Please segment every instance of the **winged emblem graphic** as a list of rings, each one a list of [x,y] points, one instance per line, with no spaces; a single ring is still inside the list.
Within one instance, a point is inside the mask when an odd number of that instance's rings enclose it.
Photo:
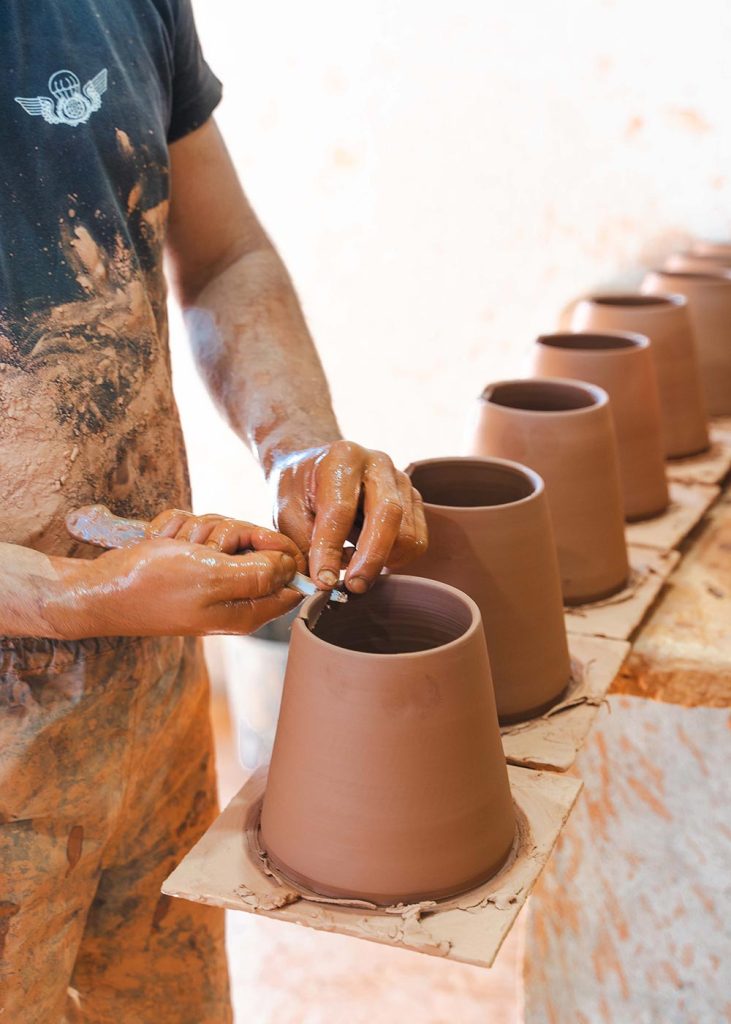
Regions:
[[[15,97],[15,101],[31,116],[41,116],[48,124],[65,124],[74,126],[87,122],[91,114],[100,109],[103,95],[107,89],[108,81],[107,69],[105,68],[84,84],[83,88],[77,75],[68,70],[57,71],[49,77],[48,87],[53,98],[47,96],[25,97]]]

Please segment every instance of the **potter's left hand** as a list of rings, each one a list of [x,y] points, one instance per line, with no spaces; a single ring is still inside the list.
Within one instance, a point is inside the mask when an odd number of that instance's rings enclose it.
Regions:
[[[322,589],[332,588],[338,581],[341,568],[348,557],[342,549],[348,539],[356,545],[345,574],[345,585],[353,594],[367,591],[385,566],[396,570],[427,550],[427,531],[421,498],[406,474],[397,470],[388,456],[382,452],[369,450],[349,441],[339,440],[327,445],[282,457],[274,466],[272,477],[276,491],[275,518],[277,528],[290,537],[301,550],[309,554],[309,574]]]
[[[226,554],[234,554],[249,550],[281,551],[294,557],[299,572],[304,572],[306,565],[303,554],[289,537],[258,525],[217,514],[198,515],[173,508],[159,514],[150,522],[150,536],[173,539],[206,545]]]

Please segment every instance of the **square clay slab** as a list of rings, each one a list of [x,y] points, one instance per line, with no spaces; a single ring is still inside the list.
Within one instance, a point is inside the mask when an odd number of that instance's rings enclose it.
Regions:
[[[695,456],[681,459],[674,459],[666,461],[666,471],[669,479],[687,483],[716,484],[721,483],[731,470],[731,417],[711,420],[709,433],[711,442],[709,449]]]
[[[539,717],[502,728],[501,733],[504,752],[509,763],[530,768],[564,772],[572,766],[579,750],[585,741],[610,687],[620,670],[632,646],[626,641],[589,636],[568,635],[573,679],[563,700]]]
[[[721,493],[720,487],[715,485],[682,483],[674,480],[669,480],[670,504],[664,513],[651,519],[627,524],[625,534],[628,545],[633,545],[649,547],[664,551],[669,551],[678,546],[699,522]]]
[[[511,860],[491,881],[451,900],[378,909],[360,901],[347,905],[304,895],[269,874],[253,840],[266,783],[266,767],[257,771],[163,884],[162,891],[171,896],[266,916],[284,921],[373,941],[483,967],[490,967],[546,862],[581,789],[581,781],[573,777],[509,766],[508,771],[518,819],[518,834]]]
[[[599,602],[564,608],[567,633],[603,637],[613,639],[628,640],[644,619],[681,557],[677,551],[662,551],[640,546],[628,548],[631,572],[629,584],[624,590]]]

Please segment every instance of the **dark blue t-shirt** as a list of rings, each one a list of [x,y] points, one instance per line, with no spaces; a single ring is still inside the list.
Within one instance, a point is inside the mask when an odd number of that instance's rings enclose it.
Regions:
[[[127,514],[152,515],[166,505],[187,503],[188,490],[178,418],[171,390],[162,259],[169,195],[169,145],[206,122],[221,97],[221,86],[202,58],[189,0],[1,0],[0,5],[0,429],[0,538],[61,554],[74,551],[63,529],[63,516],[73,505],[102,500]]]

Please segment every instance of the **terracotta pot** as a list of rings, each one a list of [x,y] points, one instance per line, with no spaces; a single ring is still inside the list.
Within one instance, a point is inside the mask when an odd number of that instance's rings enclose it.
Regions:
[[[691,243],[690,250],[695,254],[699,256],[709,256],[727,260],[731,263],[731,241],[713,241],[700,239],[696,239]]]
[[[698,353],[702,386],[709,416],[731,415],[731,275],[665,271],[652,271],[644,279],[642,289],[646,294],[661,294],[669,292],[679,292],[687,296],[689,313]]]
[[[624,533],[623,510],[616,441],[607,394],[600,388],[587,383],[564,380],[514,380],[492,384],[483,392],[472,449],[474,454],[507,458],[528,465],[543,476],[557,545],[564,601],[569,604],[580,604],[606,597],[622,589],[628,580],[629,570]]]
[[[664,270],[680,272],[720,274],[729,273],[731,269],[731,256],[725,255],[711,254],[701,255],[692,251],[685,251],[671,254],[664,263]]]
[[[414,486],[422,495],[429,534],[429,552],[408,566],[408,573],[438,580],[461,589],[476,601],[480,611],[486,636],[499,719],[502,723],[537,716],[558,700],[570,681],[570,663],[564,623],[559,569],[543,480],[532,469],[504,460],[465,457],[418,461],[406,469]]]
[[[538,337],[533,354],[533,372],[536,377],[565,378],[587,381],[603,388],[609,396],[617,443],[625,516],[629,521],[644,519],[660,514],[670,504],[665,472],[658,387],[648,339],[642,335],[626,332],[600,333],[560,333]]]
[[[626,331],[635,332],[649,337],[651,341],[650,351],[656,371],[660,405],[663,446],[666,457],[686,457],[703,451],[709,447],[709,440],[696,351],[685,297],[681,295],[647,295],[632,293],[589,296],[575,303],[567,326],[570,330],[587,332]]]
[[[497,872],[510,854],[515,832],[514,813],[498,726],[484,634],[477,605],[460,591],[437,582],[405,576],[383,576],[369,593],[341,605],[327,604],[326,593],[307,600],[294,624],[281,709],[261,819],[261,840],[274,867],[299,884],[332,898],[362,898],[381,905],[441,898],[475,887]]]

